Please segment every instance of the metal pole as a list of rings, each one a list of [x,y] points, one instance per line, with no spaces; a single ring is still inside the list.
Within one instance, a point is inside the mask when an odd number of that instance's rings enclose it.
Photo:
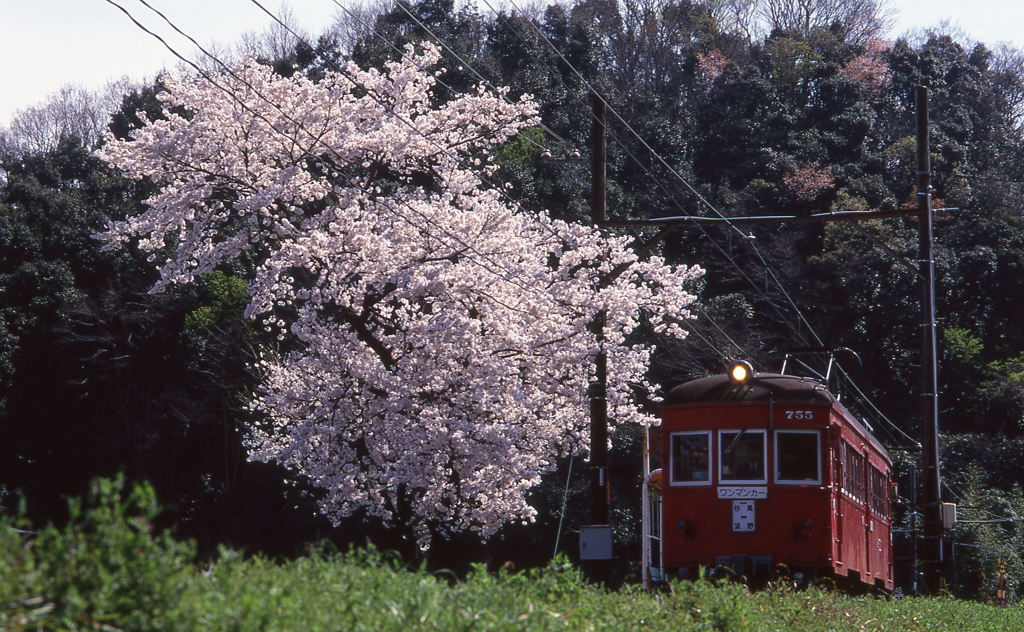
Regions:
[[[568,468],[567,479],[563,496],[561,511],[552,558],[553,559],[557,556],[559,548],[561,534],[565,516],[569,489],[572,477],[572,472],[574,457],[570,456],[570,459]]]
[[[608,505],[610,488],[607,475],[608,442],[607,399],[607,355],[604,348],[605,339],[604,330],[606,316],[603,311],[595,316],[590,328],[596,339],[598,350],[595,359],[595,373],[589,389],[591,425],[591,448],[590,453],[591,475],[591,524],[608,524]],[[605,126],[606,104],[597,94],[592,94],[593,115],[591,139],[592,149],[592,171],[591,214],[594,225],[599,226],[606,218],[606,130]]]
[[[923,552],[925,589],[932,595],[944,587],[940,479],[938,441],[938,409],[937,348],[935,306],[932,214],[931,210],[928,99],[927,87],[918,87],[916,92],[917,110],[917,188],[919,232],[919,255],[920,274],[923,280],[921,311],[922,332],[921,427],[925,481],[923,506],[924,532]]]
[[[920,570],[918,544],[920,537],[918,518],[919,512],[917,506],[911,505],[910,509],[911,513],[911,535],[912,553],[911,582],[912,594],[916,595],[920,594]],[[915,504],[919,504],[917,477],[917,472],[916,468],[911,468],[911,489],[912,493],[910,497]]]
[[[642,584],[645,589],[649,589],[651,584],[650,569],[652,556],[650,535],[651,525],[651,515],[649,482],[650,474],[650,452],[649,439],[650,429],[646,427],[643,429],[642,446],[642,471],[643,477],[641,489],[642,494],[641,519],[641,572]]]
[[[604,313],[599,313],[592,324],[592,331],[596,334],[597,342],[600,348],[595,359],[595,374],[589,388],[591,427],[591,445],[590,454],[591,476],[591,505],[590,516],[591,524],[598,525],[608,524],[608,510],[610,487],[607,474],[608,456],[608,429],[606,392],[607,386],[607,357],[603,348],[604,342]]]

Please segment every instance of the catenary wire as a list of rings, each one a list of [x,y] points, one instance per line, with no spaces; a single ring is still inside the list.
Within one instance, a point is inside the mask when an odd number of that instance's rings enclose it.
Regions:
[[[702,203],[717,216],[723,219],[730,228],[742,236],[746,236],[742,230],[729,221],[727,217],[709,202],[638,134],[635,130],[598,92],[534,23],[525,14],[513,0],[508,0],[524,20],[547,45],[576,75],[594,96],[602,101],[606,107],[633,136],[637,138],[645,149],[655,158]],[[750,244],[752,250],[765,267],[766,273],[770,275],[786,298],[819,346],[824,346],[823,342],[782,284],[773,270],[755,245]]]
[[[255,4],[261,8],[270,15],[276,20],[280,23],[287,28],[287,26],[280,22],[282,21],[278,20],[277,20],[276,16],[274,16],[257,2],[254,0]],[[143,1],[145,0],[139,0],[141,1],[148,7],[155,11],[163,17],[164,19],[168,21],[168,23],[174,26],[170,21],[171,20],[167,20],[166,16],[152,8],[149,4]],[[720,354],[724,357],[724,353],[723,355],[722,352],[712,345],[705,339],[704,339],[706,343],[714,349]],[[219,63],[223,66],[224,64],[220,62],[217,58],[211,55],[206,51],[204,50],[203,52]],[[732,344],[742,351],[742,348],[733,341],[732,342],[731,338],[729,339]],[[474,69],[473,72],[477,74],[477,76],[483,79],[483,77],[478,74]],[[719,328],[719,330],[722,331],[720,327],[718,327],[718,326],[717,323],[713,323],[715,326]],[[443,42],[439,41],[441,40],[435,36],[435,39],[438,39],[439,43],[442,43],[443,46]],[[450,48],[445,45],[445,46],[451,53]],[[208,80],[209,80],[216,85],[216,82],[212,82],[212,81],[209,77]],[[173,27],[180,32],[181,32],[179,28],[178,30],[177,27]],[[300,129],[303,129],[304,132],[305,130],[299,124]],[[166,42],[164,42],[165,46],[167,45]],[[411,15],[410,13],[410,17],[415,17]],[[767,265],[767,262],[763,262],[766,264],[764,265]],[[194,44],[195,42],[195,40],[191,40],[193,41]],[[403,10],[405,10],[404,6],[403,8],[402,6]],[[630,127],[630,131],[634,131],[631,129]],[[415,21],[419,22],[419,20],[417,20]],[[703,336],[701,336],[699,337],[703,338]],[[433,36],[433,33],[430,34]],[[407,9],[406,12],[407,13],[408,13]],[[136,23],[137,24],[138,24],[137,20]],[[158,37],[157,35],[158,39],[161,39]],[[464,61],[462,60],[460,59],[460,61]],[[621,117],[619,117],[620,119],[621,121]],[[635,130],[633,133],[635,134]],[[181,34],[185,35],[184,33]],[[135,21],[134,18],[133,21]],[[423,24],[421,23],[420,23],[421,25]],[[139,25],[140,27],[142,26],[140,25]],[[193,39],[191,38],[190,38],[188,39]],[[200,47],[201,49],[203,48],[201,47]],[[181,57],[180,54],[179,57]],[[267,121],[268,123],[270,122],[268,121]],[[457,55],[456,57],[458,58]],[[119,8],[121,8],[120,6]],[[763,261],[763,257],[762,260]],[[123,8],[122,9],[123,11]],[[429,30],[428,31],[429,33]],[[293,34],[294,36],[294,33]],[[154,35],[155,37],[155,34]],[[198,71],[198,68],[197,69]],[[397,117],[397,114],[396,115]],[[624,121],[623,122],[624,124]],[[628,125],[627,126],[628,128]],[[641,140],[642,142],[642,139]],[[660,157],[659,158],[660,160]],[[723,332],[724,334],[724,331]]]
[[[442,38],[435,33],[418,18],[415,14],[411,12],[401,0],[396,0],[395,4],[431,37],[460,63],[482,81],[493,89],[495,85],[474,68],[472,64],[456,53],[452,47]],[[728,335],[721,326],[707,315],[706,311],[698,307],[697,310],[742,354],[749,356],[748,352]],[[571,147],[571,144],[547,126],[541,123],[542,128],[567,147]],[[698,333],[699,337],[722,357],[728,361],[729,357]],[[331,0],[353,19],[360,19],[335,0]],[[387,43],[394,49],[398,51],[378,30],[374,29],[374,34]],[[636,157],[629,153],[630,157],[650,175]],[[577,181],[582,182],[573,170],[567,169]],[[547,149],[534,142],[536,147]],[[628,153],[628,147],[620,143]],[[366,23],[360,21],[365,27]]]
[[[724,248],[713,238],[710,235],[704,227],[699,224],[696,224],[697,227],[704,235],[719,251],[719,252],[729,260],[740,274],[766,301],[776,312],[784,322],[787,320],[785,316],[774,301],[767,295],[765,291],[761,290],[760,285],[754,282],[739,265],[732,256],[725,252]],[[614,132],[609,130],[609,134],[612,138],[618,144],[634,163],[638,165],[648,178],[666,194],[667,198],[673,202],[682,211],[683,207],[677,198],[671,194],[660,180],[654,177],[653,173],[647,168],[645,164],[636,157],[629,148],[627,144],[621,141]],[[548,44],[562,59],[594,94],[598,94],[590,85],[582,76],[546,38],[544,38]],[[665,161],[644,141],[627,123],[626,126],[641,142],[647,149],[657,156],[659,160],[664,164]],[[523,39],[522,35],[518,33],[514,26],[509,23],[505,19],[505,24],[514,35],[529,48],[530,44]],[[502,15],[492,6],[488,0],[484,0],[485,4],[494,11],[498,19],[503,19]],[[748,353],[730,339],[736,348],[749,357]],[[767,270],[768,265],[758,251],[757,255]],[[537,30],[530,20],[523,16],[526,21],[536,30]],[[573,91],[562,80],[563,85],[569,92]],[[776,276],[777,283],[784,292],[784,289],[778,281]],[[718,328],[721,332],[721,328],[716,323],[712,323]],[[796,307],[791,298],[789,303]],[[620,121],[623,119],[615,112]],[[678,176],[678,173],[673,170],[673,173]],[[544,34],[538,32],[542,38]],[[688,187],[689,184],[682,180]],[[556,71],[555,75],[560,77]],[[745,233],[740,233],[745,237]],[[794,332],[799,335],[799,331]],[[521,11],[519,15],[523,15]],[[713,209],[717,212],[717,209]]]
[[[508,0],[523,19],[547,45],[596,97],[602,100],[607,108],[631,134],[639,140],[642,146],[694,195],[702,203],[710,210],[724,220],[728,226],[742,236],[746,236],[740,228],[729,222],[727,217],[705,198],[641,137],[629,123],[610,105],[534,23],[525,14],[513,0]],[[750,247],[783,295],[807,330],[819,346],[824,347],[824,343],[780,280],[774,270],[756,246],[751,243]],[[488,0],[484,0],[485,4],[498,14]],[[895,429],[895,424],[883,416]],[[871,407],[877,410],[877,406],[869,402]],[[862,398],[866,398],[858,387]],[[836,362],[838,368],[842,369],[841,365]],[[848,381],[853,382],[847,375]],[[750,281],[753,286],[758,287]]]
[[[733,266],[744,279],[766,302],[778,315],[783,323],[788,320],[786,316],[781,309],[759,284],[754,282],[735,260],[707,231],[704,226],[696,223],[694,224],[708,240]],[[606,129],[607,132],[611,138],[626,154],[662,192],[666,194],[666,198],[672,202],[676,207],[685,212],[685,209],[675,195],[657,178],[653,174],[641,160],[632,152],[627,144],[619,139],[612,129]],[[488,0],[482,0],[495,13],[499,20],[503,20],[511,32],[529,49],[531,46],[507,19],[500,13],[494,7]],[[572,69],[575,74],[581,78],[591,93],[597,95],[597,92],[592,87],[582,76],[559,52],[545,37],[548,44],[563,60]],[[627,125],[628,130],[634,134],[647,149],[663,163],[665,162],[643,139],[639,137],[635,131]],[[567,91],[572,92],[572,89],[564,82],[556,70],[555,74],[560,80]],[[584,109],[589,112],[589,107],[577,97]],[[528,22],[533,29],[537,30],[530,20],[524,16],[524,21]],[[767,268],[767,264],[761,257],[762,265]],[[736,229],[736,227],[729,222],[729,228]],[[746,234],[740,231],[741,235],[746,238]],[[798,329],[793,331],[800,336]],[[590,118],[593,119],[593,114],[589,114]],[[621,121],[621,117],[616,113],[616,115]],[[677,174],[673,169],[673,173]],[[785,289],[780,286],[780,289]]]

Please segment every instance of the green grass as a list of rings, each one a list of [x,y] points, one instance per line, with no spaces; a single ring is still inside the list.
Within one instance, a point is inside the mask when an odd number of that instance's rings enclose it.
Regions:
[[[193,584],[182,603],[199,629],[220,630],[302,629],[313,630],[823,630],[1024,630],[1024,613],[1018,608],[1004,609],[948,599],[907,599],[897,602],[818,591],[765,590],[751,595],[742,585],[695,582],[674,584],[671,593],[646,593],[634,587],[610,593],[586,584],[576,569],[564,564],[515,575],[493,575],[480,570],[456,585],[422,572],[410,572],[383,563],[377,554],[362,553],[345,556],[311,556],[280,566],[260,560],[223,562]]]
[[[46,528],[32,536],[15,532],[16,522],[0,516],[0,629],[7,630],[373,630],[758,630],[902,630],[1024,630],[1024,610],[1018,606],[1003,608],[945,598],[911,598],[895,601],[817,590],[797,592],[774,587],[752,594],[742,585],[704,581],[676,583],[666,592],[645,592],[633,586],[612,593],[584,582],[579,570],[562,559],[543,569],[493,575],[478,567],[463,581],[453,582],[451,575],[406,570],[386,554],[371,550],[340,554],[317,549],[298,559],[276,562],[224,550],[216,562],[199,568],[192,563],[193,549],[150,531],[147,518],[156,508],[151,492],[143,487],[125,493],[117,483],[99,482],[85,507],[75,506],[75,518],[65,529]]]

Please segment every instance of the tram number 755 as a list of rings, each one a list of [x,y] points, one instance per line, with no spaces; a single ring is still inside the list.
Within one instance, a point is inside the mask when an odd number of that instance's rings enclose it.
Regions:
[[[810,410],[785,410],[785,416],[787,420],[813,420],[814,416],[814,411]]]

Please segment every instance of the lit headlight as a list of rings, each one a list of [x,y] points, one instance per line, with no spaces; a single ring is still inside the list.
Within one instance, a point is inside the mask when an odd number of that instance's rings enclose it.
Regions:
[[[731,380],[739,385],[749,380],[754,373],[752,366],[748,361],[739,361],[732,364],[728,373]]]

